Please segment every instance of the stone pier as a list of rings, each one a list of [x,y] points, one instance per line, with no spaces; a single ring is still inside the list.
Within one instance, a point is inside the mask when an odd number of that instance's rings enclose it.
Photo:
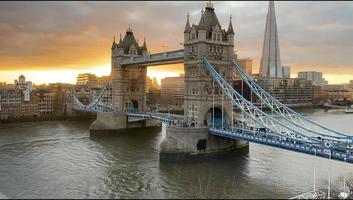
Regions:
[[[234,150],[248,147],[248,142],[244,141],[230,139],[211,135],[208,132],[208,127],[183,128],[185,127],[174,127],[163,125],[162,131],[165,131],[166,136],[161,145],[160,160],[177,160],[180,158],[184,158],[200,156],[212,155],[229,152]]]
[[[97,119],[90,125],[90,129],[89,127],[91,134],[92,132],[111,131],[118,130],[127,128],[127,115],[122,113],[118,114],[113,112],[109,113],[98,113],[97,115]]]
[[[154,127],[161,126],[161,122],[154,120],[148,120],[133,122],[128,123],[128,119],[127,115],[122,113],[118,114],[113,112],[109,113],[99,113],[97,114],[97,118],[90,126],[90,133],[91,135],[95,135],[103,133],[120,132],[128,132],[129,129],[134,128],[141,128]]]

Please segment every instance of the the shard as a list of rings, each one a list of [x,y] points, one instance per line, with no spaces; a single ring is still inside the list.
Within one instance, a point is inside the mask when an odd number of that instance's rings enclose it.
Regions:
[[[276,77],[281,78],[283,77],[281,64],[279,44],[278,36],[276,19],[274,2],[270,1],[267,15],[266,19],[266,23],[264,39],[262,56],[260,66],[260,75],[263,77]]]

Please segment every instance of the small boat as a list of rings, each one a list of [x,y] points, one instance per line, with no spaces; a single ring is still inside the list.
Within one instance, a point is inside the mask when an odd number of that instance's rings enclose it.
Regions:
[[[346,113],[353,113],[353,106],[352,105],[349,107],[347,106],[344,111]]]

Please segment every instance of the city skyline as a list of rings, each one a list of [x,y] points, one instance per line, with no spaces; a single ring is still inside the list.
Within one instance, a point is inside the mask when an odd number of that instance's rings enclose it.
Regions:
[[[54,82],[67,82],[74,83],[78,73],[94,73],[98,75],[106,75],[110,73],[110,48],[114,33],[118,38],[120,33],[124,33],[130,24],[141,44],[146,36],[147,45],[151,53],[182,48],[182,34],[175,34],[185,27],[186,13],[190,12],[190,22],[198,23],[202,6],[206,2],[140,2],[138,6],[128,2],[45,2],[37,3],[1,2],[0,45],[4,48],[0,49],[0,81],[12,82],[20,73],[24,74],[36,84]],[[353,17],[350,13],[353,4],[349,2],[276,2],[277,26],[281,43],[282,64],[292,66],[292,76],[296,76],[299,71],[322,71],[328,83],[346,83],[353,78],[352,61],[351,55],[353,39],[349,36],[353,26],[349,23]],[[268,2],[214,2],[214,6],[218,11],[221,18],[220,23],[225,27],[228,23],[227,18],[232,14],[235,34],[235,48],[240,58],[249,57],[253,59],[253,72],[258,73]],[[149,68],[148,75],[160,79],[167,76],[177,76],[184,71],[182,65]],[[312,9],[312,14],[303,12],[308,6]],[[166,12],[151,12],[151,10],[161,10],[162,6]],[[67,15],[61,15],[63,9]],[[182,18],[180,13],[185,13]],[[16,12],[21,9],[21,13]]]

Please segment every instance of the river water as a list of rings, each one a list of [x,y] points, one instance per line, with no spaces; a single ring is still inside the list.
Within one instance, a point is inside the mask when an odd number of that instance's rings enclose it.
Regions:
[[[250,143],[249,149],[235,152],[231,154],[203,160],[198,162],[176,163],[159,162],[159,146],[164,136],[160,128],[139,130],[97,138],[90,138],[88,128],[91,121],[51,121],[49,122],[40,122],[5,124],[6,128],[0,129],[0,198],[133,198],[280,198],[288,198],[308,191],[313,188],[313,173],[315,168],[317,185],[324,185],[327,180],[329,173],[332,180],[339,176],[353,173],[353,165],[337,161],[331,161],[303,154]],[[341,131],[353,133],[353,116],[337,110],[324,111],[319,109],[304,109],[302,113],[317,121]]]

